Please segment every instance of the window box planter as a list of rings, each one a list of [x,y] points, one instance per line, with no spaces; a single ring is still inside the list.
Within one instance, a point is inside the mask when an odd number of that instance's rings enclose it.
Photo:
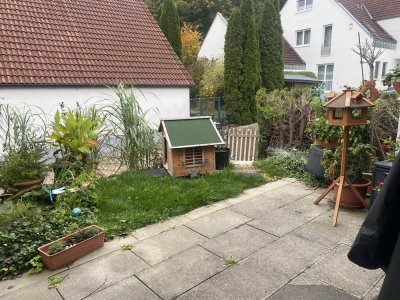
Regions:
[[[38,248],[41,257],[44,264],[47,268],[51,270],[55,270],[73,262],[78,259],[92,252],[97,249],[101,248],[104,244],[104,240],[105,230],[102,228],[95,225],[92,225],[65,236],[59,239],[42,246]],[[100,233],[90,238],[86,239],[63,250],[52,255],[49,255],[48,252],[50,246],[58,242],[65,242],[69,240],[74,236],[78,234],[82,234],[91,228],[98,229]]]

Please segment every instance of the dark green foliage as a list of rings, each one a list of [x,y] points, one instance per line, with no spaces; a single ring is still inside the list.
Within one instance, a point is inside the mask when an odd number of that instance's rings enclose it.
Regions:
[[[174,0],[164,0],[162,5],[160,19],[160,26],[165,35],[178,57],[181,57],[182,48],[180,34],[180,22],[178,14],[176,5]]]
[[[307,161],[308,152],[290,152],[287,154],[282,154],[269,157],[263,160],[259,160],[254,163],[261,171],[266,174],[270,177],[277,178],[282,178],[287,177],[294,178],[302,182],[308,186],[315,187],[324,186],[325,184],[324,180],[319,179],[307,172],[304,168]]]
[[[47,254],[48,253],[50,255],[56,254],[57,253],[63,251],[66,245],[64,241],[58,241],[60,242],[55,242],[55,243],[49,246]]]
[[[253,4],[252,0],[243,0],[241,4],[240,10],[233,10],[229,22],[225,42],[225,72],[224,79],[225,99],[227,115],[230,122],[241,124],[248,124],[255,121],[256,117],[256,112],[255,95],[260,83],[260,75],[259,77],[260,68],[259,51]]]
[[[88,229],[84,232],[84,236],[89,239],[90,238],[91,238],[99,234],[100,232],[100,230],[96,228],[93,227]]]
[[[256,107],[255,96],[260,84],[260,57],[255,20],[254,9],[252,0],[242,0],[240,8],[242,33],[242,43],[243,55],[242,64],[243,68],[242,73],[241,93],[242,95],[243,105],[246,109],[242,111],[241,120],[240,120],[242,124],[247,124],[256,121]]]
[[[348,148],[348,152],[346,166],[346,175],[349,180],[353,183],[362,183],[363,173],[366,172],[370,172],[372,164],[375,159],[374,152],[370,144],[366,144],[358,143]],[[340,147],[335,150],[324,150],[323,159],[321,163],[324,168],[326,177],[332,180],[337,178],[340,174],[341,162],[342,151],[342,147]]]
[[[227,116],[230,122],[235,123],[239,123],[241,119],[241,113],[245,108],[242,104],[241,84],[242,80],[242,61],[243,51],[241,43],[242,37],[242,32],[240,16],[240,11],[237,9],[233,9],[228,25],[225,41],[225,57],[224,61],[225,65],[224,76],[225,103],[226,107]]]
[[[13,209],[0,215],[0,219],[5,218],[9,220],[0,229],[0,280],[12,278],[19,274],[28,270],[32,267],[30,261],[38,255],[37,247],[55,240],[80,228],[97,223],[94,214],[90,210],[84,209],[82,215],[77,218],[72,217],[69,210],[57,209],[48,209],[41,207],[36,207],[24,216],[18,215],[13,220],[6,216],[13,213]]]
[[[262,86],[269,92],[278,89],[282,89],[284,86],[284,76],[283,69],[284,71],[283,48],[283,32],[280,20],[280,14],[276,7],[276,0],[265,0],[262,16],[259,23],[258,32],[260,48],[261,74],[261,78]]]
[[[127,234],[133,230],[149,224],[161,221],[187,212],[200,206],[211,204],[220,200],[239,195],[243,190],[264,184],[265,180],[261,174],[241,174],[227,169],[212,175],[202,176],[195,179],[176,178],[168,176],[164,177],[151,177],[145,172],[128,171],[114,178],[102,179],[99,185],[100,204],[98,217],[100,226],[107,229],[106,235],[111,236],[116,235]]]
[[[180,19],[183,22],[190,23],[194,25],[198,25],[201,33],[205,36],[209,29],[218,11],[219,12],[226,17],[229,17],[232,6],[231,0],[175,0],[177,7]]]

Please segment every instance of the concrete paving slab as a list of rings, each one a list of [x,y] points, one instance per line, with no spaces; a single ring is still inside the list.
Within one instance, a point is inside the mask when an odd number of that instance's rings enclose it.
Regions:
[[[81,299],[110,286],[143,270],[150,267],[130,251],[120,251],[112,252],[112,253],[62,273],[59,275],[68,275],[61,283],[58,288],[59,291],[64,298],[65,299]]]
[[[372,289],[367,295],[366,294],[365,300],[377,300],[379,295],[384,281],[384,276]]]
[[[26,273],[21,276],[21,277],[10,280],[0,281],[0,297],[6,294],[8,294],[20,289],[27,287],[35,283],[45,282],[47,285],[47,279],[48,277],[62,272],[69,269],[65,267],[58,270],[52,271],[45,269],[41,273],[30,275]]]
[[[309,269],[305,273],[320,279],[340,289],[350,293],[358,297],[364,297],[371,289],[383,276],[383,272],[379,270],[366,270],[354,264],[348,260],[347,255],[350,247],[344,245],[340,245],[330,252],[321,260]]]
[[[290,278],[294,278],[299,274],[316,262],[327,253],[329,249],[319,244],[306,240],[294,235],[288,235],[270,244],[257,252],[253,256],[260,261],[265,260],[276,270]]]
[[[223,258],[228,259],[232,258],[236,260],[240,260],[276,240],[276,237],[247,225],[242,225],[242,226],[222,234],[204,243],[202,246],[210,251]]]
[[[183,216],[188,219],[193,220],[197,219],[212,213],[223,209],[228,207],[232,205],[226,201],[221,201],[211,205],[198,208],[184,215]]]
[[[264,185],[257,188],[258,191],[262,191],[263,193],[286,186],[290,184],[290,182],[283,180],[278,180]]]
[[[190,221],[190,219],[183,216],[179,216],[168,220],[164,222],[153,224],[139,229],[134,231],[131,235],[139,240],[143,240],[156,235],[162,232],[173,229],[174,228]]]
[[[149,269],[137,274],[137,277],[159,295],[163,299],[171,299],[176,297],[204,281],[224,269],[224,260],[218,257],[206,250],[198,246],[195,246]]]
[[[96,300],[103,300],[105,299],[110,300],[133,299],[160,300],[160,298],[152,291],[136,278],[137,277],[132,276],[114,285],[102,290],[99,292],[85,299]]]
[[[316,200],[314,195],[309,195],[290,203],[284,206],[283,207],[284,210],[292,213],[302,218],[310,220],[315,218],[325,213],[330,210],[329,206],[325,204],[315,205],[312,203]]]
[[[121,250],[121,245],[126,244],[130,244],[135,245],[138,241],[137,239],[131,236],[124,238],[118,238],[109,242],[104,243],[103,247],[91,253],[72,263],[68,266],[70,269],[78,266],[108,254],[115,251]]]
[[[174,229],[164,232],[140,242],[131,250],[150,265],[154,265],[171,257],[176,254],[194,246],[194,245],[203,243],[207,240],[205,237],[183,226],[180,226]]]
[[[62,299],[56,289],[48,289],[47,280],[46,281],[42,281],[38,283],[33,283],[23,288],[15,290],[13,292],[0,297],[3,300],[16,300],[31,299],[36,300],[34,299],[41,300],[60,300]]]
[[[267,232],[276,236],[282,237],[292,231],[305,224],[309,220],[301,218],[301,217],[290,212],[286,211],[282,209],[280,209],[264,214],[264,216],[254,220],[248,223],[250,225],[257,228]]]
[[[212,238],[218,235],[228,231],[241,225],[247,222],[251,221],[251,219],[241,214],[235,212],[228,209],[225,209],[218,211],[185,224],[186,226],[203,235],[209,238]]]
[[[277,293],[266,299],[271,300],[287,300],[291,299],[300,300],[319,300],[323,299],[326,300],[354,300],[359,299],[344,292],[339,290],[332,286],[320,285],[288,285],[280,289]]]
[[[262,218],[265,214],[275,210],[301,198],[309,194],[309,191],[305,192],[299,189],[293,190],[284,190],[290,185],[284,185],[286,186],[266,192],[251,199],[232,206],[230,209],[239,213],[243,214],[252,218]]]
[[[259,261],[250,256],[238,264],[225,270],[187,292],[177,299],[210,300],[253,300],[265,299],[286,284],[289,280],[286,276],[274,270],[273,266],[264,260]]]
[[[321,216],[300,227],[293,232],[296,235],[301,237],[318,243],[332,249],[338,246],[338,244],[347,239],[347,236],[355,229],[349,228],[339,224],[337,227],[332,227],[330,217]]]

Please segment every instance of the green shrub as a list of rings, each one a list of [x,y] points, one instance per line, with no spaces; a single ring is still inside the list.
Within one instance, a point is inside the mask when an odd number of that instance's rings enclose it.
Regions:
[[[282,154],[271,156],[263,160],[259,160],[254,163],[261,171],[271,177],[280,178],[289,177],[294,178],[304,183],[309,186],[314,187],[322,186],[325,184],[323,180],[317,178],[311,174],[305,171],[305,165],[307,161],[308,152],[300,152],[296,153],[292,152],[287,153],[289,154]]]
[[[99,234],[100,232],[100,230],[96,228],[92,228],[94,227],[88,229],[84,232],[84,236],[88,239],[93,237]]]
[[[18,190],[14,186],[16,183],[39,179],[44,176],[46,170],[46,166],[43,157],[43,153],[39,151],[35,151],[31,152],[10,152],[5,154],[4,159],[0,164],[0,186],[8,193],[12,193]]]
[[[55,240],[80,228],[86,227],[96,223],[96,219],[92,211],[84,208],[81,216],[76,218],[70,215],[70,210],[59,209],[49,210],[36,208],[34,216],[22,216],[8,223],[6,227],[0,229],[0,280],[10,279],[32,268],[30,261],[38,255],[37,248],[45,244]],[[2,212],[0,219],[1,220],[4,214]]]
[[[59,241],[49,246],[48,250],[48,254],[51,255],[55,254],[64,250],[66,245],[67,244],[63,241]]]

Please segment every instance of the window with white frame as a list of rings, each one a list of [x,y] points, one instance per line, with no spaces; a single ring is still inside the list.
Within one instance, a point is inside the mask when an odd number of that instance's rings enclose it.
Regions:
[[[387,62],[383,62],[382,66],[382,70],[381,74],[382,78],[386,75],[387,69],[387,64],[388,64]]]
[[[184,163],[186,167],[188,166],[192,167],[193,166],[201,166],[203,163],[203,151],[202,147],[194,147],[190,148],[185,148],[184,151]]]
[[[297,11],[300,12],[312,9],[313,5],[313,0],[297,0]]]
[[[318,79],[324,82],[325,84],[325,89],[328,90],[332,90],[333,84],[333,79],[334,65],[332,64],[326,64],[322,65],[318,65]]]
[[[310,44],[311,34],[311,29],[305,29],[296,32],[296,45],[299,46],[309,45]]]
[[[375,63],[374,70],[374,79],[378,79],[379,78],[380,70],[380,63],[381,63],[380,61],[376,61]]]

